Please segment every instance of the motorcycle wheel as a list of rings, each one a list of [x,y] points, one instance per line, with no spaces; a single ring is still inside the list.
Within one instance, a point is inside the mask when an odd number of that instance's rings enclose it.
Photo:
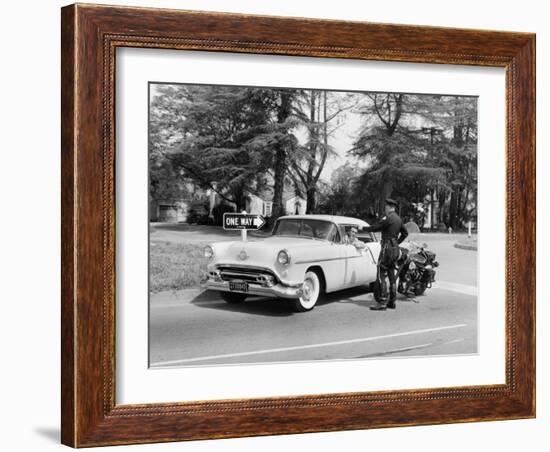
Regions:
[[[419,296],[423,294],[425,291],[427,287],[426,284],[422,283],[417,283],[414,287],[414,292],[415,296]]]

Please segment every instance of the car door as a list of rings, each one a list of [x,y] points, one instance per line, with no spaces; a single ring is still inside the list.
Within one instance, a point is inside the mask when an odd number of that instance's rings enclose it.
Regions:
[[[325,258],[321,264],[325,276],[326,284],[326,291],[329,292],[340,290],[346,287],[345,283],[347,259],[347,246],[343,240],[343,236],[339,228],[335,224],[335,227],[328,238],[329,245],[324,249]]]
[[[381,247],[379,242],[376,241],[367,243],[366,242],[365,255],[368,251],[368,256],[367,260],[368,262],[366,266],[366,273],[365,275],[367,283],[375,281],[377,277],[377,265],[378,259],[380,252]]]
[[[345,245],[346,261],[346,270],[345,283],[346,287],[354,287],[368,284],[376,279],[376,274],[377,270],[376,266],[379,249],[379,244],[375,242],[366,243],[364,248],[360,249],[353,245],[348,243]],[[345,225],[344,229],[352,226],[350,225]]]

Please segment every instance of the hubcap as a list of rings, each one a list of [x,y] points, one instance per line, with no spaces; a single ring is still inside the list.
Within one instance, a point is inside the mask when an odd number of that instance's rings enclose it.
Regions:
[[[316,304],[320,289],[318,281],[314,278],[308,275],[304,280],[302,287],[302,294],[299,300],[303,307],[307,309],[310,309]]]
[[[307,301],[309,301],[312,294],[314,290],[312,281],[308,279],[304,282],[303,287],[303,298]]]

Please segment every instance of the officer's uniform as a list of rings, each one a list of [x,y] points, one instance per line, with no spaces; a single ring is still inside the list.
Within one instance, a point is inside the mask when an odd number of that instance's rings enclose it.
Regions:
[[[382,233],[380,254],[378,260],[378,275],[381,291],[380,302],[377,306],[370,308],[377,310],[394,309],[396,296],[396,264],[399,257],[399,244],[408,236],[408,232],[403,222],[397,213],[393,211],[384,216],[378,223],[368,227],[364,227],[362,231],[373,232],[381,231]],[[389,205],[396,207],[398,203],[392,199],[388,198],[385,202]],[[389,293],[389,300],[386,282],[386,275],[390,281]]]

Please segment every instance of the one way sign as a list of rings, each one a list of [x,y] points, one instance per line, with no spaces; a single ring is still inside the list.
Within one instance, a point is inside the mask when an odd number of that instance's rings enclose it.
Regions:
[[[224,213],[223,218],[223,228],[227,230],[257,230],[264,226],[266,222],[263,216],[254,214],[236,213]]]

